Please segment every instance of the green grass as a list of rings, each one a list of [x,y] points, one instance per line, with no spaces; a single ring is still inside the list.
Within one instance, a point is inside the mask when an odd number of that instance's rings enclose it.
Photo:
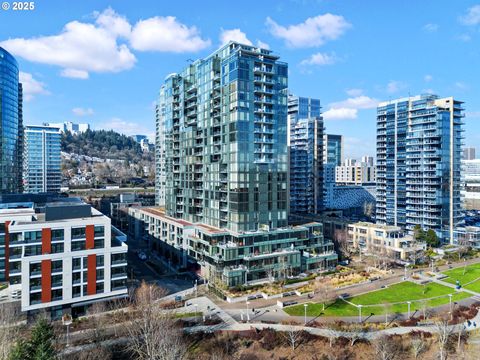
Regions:
[[[459,280],[461,285],[463,285],[469,282],[480,278],[480,263],[470,265],[465,268],[465,275],[463,274],[464,270],[463,266],[458,268],[449,270],[442,273],[448,276],[448,278],[443,279],[443,281],[454,284],[456,284],[456,280]],[[480,289],[480,284],[477,284],[477,289]],[[474,291],[474,289],[470,289]]]
[[[362,315],[368,315],[372,314],[377,315],[386,313],[383,304],[401,302],[412,301],[411,308],[412,314],[416,309],[421,310],[422,306],[421,301],[413,301],[440,296],[446,296],[441,298],[430,300],[428,302],[428,307],[435,307],[449,303],[449,299],[447,295],[455,292],[451,288],[435,283],[430,283],[425,286],[425,295],[423,292],[423,286],[410,282],[406,281],[389,286],[389,288],[374,291],[348,299],[348,301],[358,305],[373,305],[375,306],[362,308]],[[322,311],[322,304],[316,303],[311,303],[307,308],[307,316],[318,316],[322,314],[325,316],[358,316],[358,308],[338,299],[332,304],[328,305],[324,311]],[[304,304],[288,307],[283,310],[290,315],[297,316],[304,316]],[[403,313],[408,311],[408,305],[405,303],[390,306],[389,313]],[[471,296],[470,294],[462,293],[454,293],[452,300],[457,301]]]

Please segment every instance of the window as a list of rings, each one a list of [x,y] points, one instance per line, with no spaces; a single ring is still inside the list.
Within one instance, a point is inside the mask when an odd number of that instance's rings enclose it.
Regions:
[[[81,239],[86,237],[86,228],[84,227],[80,227],[82,228],[72,228],[72,239]]]
[[[72,241],[71,246],[71,250],[74,251],[82,251],[86,249],[86,242],[83,240],[79,241]]]
[[[52,301],[62,300],[62,289],[55,289],[54,291],[53,289],[51,293],[52,297]]]
[[[96,292],[97,294],[105,292],[104,291],[104,284],[103,282],[101,283],[97,283],[96,286]]]
[[[121,279],[119,280],[112,280],[111,283],[111,289],[112,291],[117,290],[125,289],[126,287],[126,279]]]
[[[125,253],[119,253],[117,254],[112,254],[111,257],[111,264],[114,265],[125,263],[127,260],[127,254]],[[191,245],[192,247],[194,246],[192,245]]]
[[[31,293],[30,296],[30,305],[32,305],[36,304],[41,303],[41,292],[36,292],[38,293]]]
[[[111,274],[112,278],[115,277],[119,277],[126,276],[126,268],[123,266],[119,266],[121,267],[117,267],[111,268]]]
[[[54,260],[56,261],[52,261],[52,272],[61,272],[63,269],[63,261],[61,260]]]
[[[81,295],[81,286],[74,286],[72,289],[72,295],[75,299],[75,297],[80,297]]]
[[[23,239],[22,233],[10,233],[9,236],[10,243],[17,243],[22,241]],[[3,245],[4,243],[4,234],[3,236]]]
[[[95,249],[104,248],[104,239],[102,238],[98,239],[95,239],[94,242],[94,247]]]
[[[79,257],[77,258],[73,258],[72,264],[73,270],[79,270],[81,267],[81,259],[83,258],[79,258]]]
[[[30,284],[30,291],[33,291],[41,289],[41,278],[33,278],[35,279],[31,279]]]
[[[103,280],[104,278],[104,270],[102,269],[97,269],[96,272],[96,279],[99,280]]]
[[[26,242],[29,243],[37,242],[41,242],[42,236],[42,232],[40,231],[33,231],[29,232],[25,232],[24,237]]]
[[[64,238],[64,230],[62,229],[53,229],[51,235],[52,241],[57,241],[62,240],[63,242]]]
[[[94,236],[97,237],[103,237],[104,235],[104,226],[95,226],[94,229]]]
[[[59,253],[63,253],[64,251],[64,244],[62,243],[56,243],[51,245],[51,252],[52,254]]]
[[[96,265],[97,267],[104,266],[104,256],[102,255],[97,255],[96,258]]]
[[[81,282],[81,274],[80,272],[76,272],[72,274],[72,283],[75,284],[80,284]]]
[[[30,276],[35,275],[40,275],[41,273],[41,263],[39,262],[35,263],[30,263]]]
[[[57,287],[62,286],[63,282],[62,275],[60,274],[58,275],[53,275],[51,279],[52,281],[51,287]]]

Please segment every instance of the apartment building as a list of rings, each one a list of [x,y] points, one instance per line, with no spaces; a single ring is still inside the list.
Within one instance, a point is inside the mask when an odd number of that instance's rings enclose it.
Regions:
[[[319,213],[323,208],[323,122],[320,111],[320,100],[289,95],[288,102],[288,122],[289,126],[290,162],[289,182],[290,186],[290,213]]]
[[[47,126],[27,125],[24,131],[24,160],[23,169],[24,193],[31,193],[59,192],[61,185],[61,136],[60,129],[53,127]]]
[[[243,232],[236,232],[199,223],[193,223],[168,216],[162,208],[129,208],[132,235],[148,242],[151,249],[168,260],[173,267],[198,271],[199,275],[218,285],[234,286],[247,284],[271,277],[280,278],[286,274],[293,275],[305,272],[331,269],[339,262],[332,241],[324,239],[322,223],[314,222],[291,227]]]
[[[249,280],[260,280],[267,277],[256,256],[275,263],[284,261],[298,273],[309,256],[308,262],[320,266],[325,256],[331,256],[328,242],[309,231],[292,231],[288,226],[288,191],[287,106],[288,67],[271,50],[230,42],[205,58],[194,61],[179,73],[169,75],[161,87],[156,108],[156,190],[157,204],[165,203],[163,214],[159,214],[160,209],[144,210],[129,209],[130,213],[138,219],[136,229],[142,224],[150,226],[157,221],[175,230],[175,234],[182,234],[189,225],[194,233],[183,236],[175,246],[168,243],[172,232],[149,232],[151,236],[177,250],[200,265],[202,276],[218,280],[231,287]],[[258,248],[244,249],[249,240],[258,235]],[[225,260],[224,256],[236,249],[241,253]],[[225,255],[217,256],[219,249],[224,249]],[[224,271],[225,276],[216,276]],[[274,240],[280,235],[280,241]],[[282,256],[291,253],[296,255]]]
[[[399,226],[412,233],[415,225],[420,225],[424,230],[433,229],[442,241],[453,244],[453,229],[462,223],[462,204],[460,192],[461,183],[460,164],[462,153],[463,110],[462,103],[452,97],[440,98],[435,95],[420,95],[412,97],[387,101],[379,104],[377,110],[377,196],[376,219],[378,224]]]
[[[10,293],[21,293],[21,310],[29,313],[45,309],[55,318],[67,312],[71,312],[75,315],[83,312],[86,306],[100,300],[109,300],[127,295],[127,253],[126,236],[111,226],[110,219],[78,199],[56,198],[29,195],[17,196],[13,195],[0,203],[0,221],[2,225],[5,253],[4,262],[5,266],[0,271],[9,285]]]
[[[360,222],[347,225],[348,240],[353,247],[358,249],[363,253],[382,257],[401,262],[410,262],[418,258],[421,252],[426,249],[426,244],[416,242],[411,235],[406,234],[404,230],[397,226],[381,225],[365,222]]]
[[[336,166],[335,173],[335,181],[337,185],[374,185],[376,182],[376,168],[373,162],[373,158],[366,156],[360,161],[353,159],[346,159],[341,166]]]

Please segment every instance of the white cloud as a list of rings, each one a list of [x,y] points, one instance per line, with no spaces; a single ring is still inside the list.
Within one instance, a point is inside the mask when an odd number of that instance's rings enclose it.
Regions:
[[[330,54],[325,53],[317,52],[319,53],[312,54],[309,58],[302,60],[300,64],[305,66],[308,65],[330,65],[334,64],[337,60],[337,58],[334,53]]]
[[[0,45],[12,53],[29,61],[59,66],[63,68],[62,75],[77,78],[87,78],[89,72],[117,72],[129,69],[135,64],[136,58],[125,44],[118,44],[116,36],[120,30],[116,22],[112,21],[108,22],[107,18],[111,19],[115,16],[113,10],[108,9],[103,13],[98,15],[97,20],[102,23],[98,25],[74,21],[67,23],[58,35],[34,37],[29,39],[23,38],[9,39],[0,43]],[[115,26],[111,29],[106,29],[110,25]]]
[[[325,120],[339,120],[352,119],[356,119],[357,117],[358,110],[357,109],[347,108],[331,108],[323,113],[322,115]]]
[[[78,108],[73,108],[72,111],[76,116],[90,116],[94,114],[94,110],[91,108],[84,108],[76,107]]]
[[[460,90],[466,90],[468,89],[468,85],[463,82],[459,81],[455,82],[454,86]]]
[[[345,31],[351,27],[351,24],[346,21],[344,17],[328,13],[323,15],[319,15],[315,17],[308,18],[302,23],[293,25],[285,26],[280,25],[269,17],[266,20],[266,24],[271,34],[276,37],[284,40],[289,47],[297,48],[304,47],[313,47],[320,46],[328,41],[336,39],[345,33]]]
[[[195,52],[209,47],[212,42],[208,39],[202,39],[199,30],[194,26],[189,27],[177,21],[176,17],[170,16],[165,17],[158,16],[137,22],[133,28],[130,38],[130,43],[133,49],[141,51],[154,51],[179,53],[188,52]]]
[[[118,14],[110,7],[101,13],[99,12],[94,12],[94,16],[97,24],[108,31],[112,34],[120,37],[127,38],[130,36],[131,30],[131,26],[126,17]]]
[[[128,135],[143,134],[148,136],[150,140],[155,140],[155,132],[151,129],[141,125],[141,124],[134,122],[127,121],[120,118],[115,117],[96,127],[99,129],[105,129],[110,130],[110,129],[122,134]]]
[[[430,33],[436,32],[439,28],[439,24],[429,23],[423,26],[423,30]]]
[[[468,9],[466,15],[460,17],[460,21],[465,25],[470,26],[480,25],[480,5],[474,5]]]
[[[269,44],[266,43],[260,40],[257,40],[257,47],[264,49],[270,49],[270,48]]]
[[[220,35],[220,41],[222,45],[226,44],[230,41],[238,42],[239,43],[252,46],[253,44],[247,37],[245,33],[240,30],[239,28],[235,28],[235,29],[226,30],[222,29]]]
[[[396,81],[392,80],[387,84],[386,91],[389,93],[395,93],[400,91],[406,88],[407,85],[404,83],[400,81]]]
[[[458,39],[463,42],[469,42],[471,40],[471,36],[468,34],[462,34],[456,37],[458,38]]]
[[[363,89],[355,88],[351,88],[353,89],[347,89],[346,91],[347,95],[354,97],[355,97],[359,96],[363,94]]]
[[[331,103],[329,106],[331,108],[340,108],[361,109],[368,109],[375,108],[379,102],[377,100],[364,95],[360,95],[360,96],[349,98],[343,101]]]
[[[424,76],[424,81],[427,82],[431,82],[433,80],[433,76],[428,74]]]
[[[328,110],[322,114],[325,120],[333,120],[356,119],[358,116],[358,110],[363,109],[369,109],[374,108],[378,105],[378,101],[365,95],[359,95],[347,99],[342,101],[331,103],[328,106]],[[352,94],[360,94],[362,90],[358,89],[350,89],[353,91],[348,91]]]
[[[65,69],[60,72],[61,76],[70,78],[79,79],[87,79],[89,78],[89,74],[87,71],[83,70],[67,69]]]
[[[32,74],[24,72],[19,72],[19,80],[22,84],[23,92],[23,99],[28,102],[28,101],[32,100],[35,95],[41,94],[46,95],[50,94],[45,88],[45,84],[35,79]]]

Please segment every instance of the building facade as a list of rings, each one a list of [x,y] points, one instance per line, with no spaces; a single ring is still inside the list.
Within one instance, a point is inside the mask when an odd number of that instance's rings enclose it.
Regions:
[[[324,134],[324,150],[323,159],[324,163],[335,164],[335,166],[340,166],[343,161],[343,136],[341,135],[328,134]]]
[[[475,160],[476,158],[476,151],[475,147],[465,147],[463,151],[463,160]]]
[[[59,128],[47,126],[38,126],[30,125],[25,127],[24,138],[24,161],[23,170],[24,192],[29,193],[60,192],[62,176],[61,171],[61,134]]]
[[[453,242],[453,229],[462,222],[462,216],[460,188],[461,184],[460,164],[462,153],[463,109],[462,102],[451,98],[440,98],[434,95],[421,95],[413,97],[398,99],[378,104],[377,113],[377,198],[376,218],[378,224],[393,225],[404,228],[411,234],[415,225],[419,225],[424,229],[433,229],[439,238],[446,242]]]
[[[361,162],[354,159],[346,159],[341,166],[336,166],[335,173],[335,181],[337,185],[372,185],[376,184],[376,168],[373,162],[373,157],[363,157]]]
[[[15,58],[4,49],[0,47],[0,150],[0,193],[17,193],[22,192],[23,138],[23,112],[22,105],[23,99],[22,90],[22,86],[19,82],[19,71],[18,64]]]
[[[319,213],[323,208],[324,197],[323,178],[323,122],[320,111],[320,100],[294,96],[290,95],[288,101],[288,111],[290,162],[289,182],[290,186],[290,213]]]
[[[88,205],[74,199],[50,199],[25,195],[20,202],[5,202],[0,205],[0,221],[5,241],[5,266],[3,270],[4,278],[9,284],[10,293],[21,294],[21,311],[33,312],[46,309],[56,318],[65,312],[82,313],[85,306],[99,300],[107,300],[127,294],[126,274],[127,254],[126,236],[111,226],[110,219]],[[34,201],[23,202],[26,199]]]
[[[288,200],[287,103],[288,65],[270,50],[230,42],[206,58],[194,61],[180,73],[168,75],[160,90],[156,111],[156,194],[157,204],[164,202],[165,208],[129,209],[132,219],[132,230],[137,236],[139,231],[145,233],[153,250],[168,258],[178,266],[189,266],[188,260],[199,266],[202,276],[230,287],[267,277],[268,267],[289,266],[295,274],[304,269],[320,268],[327,258],[336,258],[320,231],[313,230],[322,224],[311,225],[300,231],[293,231],[288,226]]]
[[[416,242],[411,235],[407,235],[403,229],[397,226],[381,225],[365,222],[359,222],[347,226],[348,240],[354,248],[358,249],[363,253],[401,262],[416,262],[421,256],[421,252],[426,250],[426,244]]]
[[[288,194],[287,183],[288,168],[287,139],[287,64],[279,61],[279,57],[267,50],[230,42],[206,58],[195,61],[180,73],[169,76],[162,87],[159,98],[157,124],[157,148],[161,157],[157,166],[160,183],[165,178],[165,203],[166,213],[173,217],[236,231],[256,230],[260,225],[275,228],[287,225]]]
[[[46,123],[43,125],[47,126],[59,128],[62,134],[63,133],[69,132],[73,135],[75,135],[86,132],[86,131],[90,130],[90,125],[87,123],[75,123],[68,121],[69,122],[57,123]]]

